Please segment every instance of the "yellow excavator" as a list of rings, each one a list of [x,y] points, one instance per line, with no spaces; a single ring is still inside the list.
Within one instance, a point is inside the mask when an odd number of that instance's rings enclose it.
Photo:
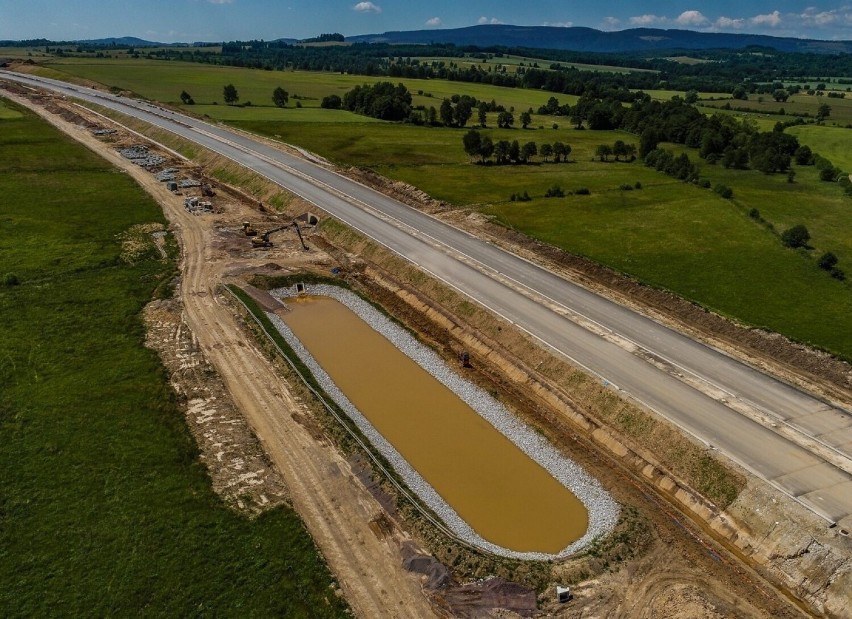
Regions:
[[[257,231],[252,227],[250,222],[244,220],[243,225],[243,231],[246,237],[252,237],[257,235]]]
[[[261,235],[251,239],[252,245],[255,248],[271,248],[273,245],[269,237],[274,233],[293,227],[297,233],[303,249],[307,252],[308,248],[303,239],[299,225],[295,220],[293,222],[268,230]],[[257,234],[255,230],[255,235]]]

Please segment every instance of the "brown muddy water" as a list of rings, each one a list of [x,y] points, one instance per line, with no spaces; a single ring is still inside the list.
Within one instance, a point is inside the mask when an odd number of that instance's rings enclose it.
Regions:
[[[588,525],[588,512],[580,500],[453,393],[339,301],[325,297],[302,297],[286,300],[292,311],[281,313],[281,317],[335,383],[370,422],[467,523],[484,539],[512,551],[555,554],[584,535]]]

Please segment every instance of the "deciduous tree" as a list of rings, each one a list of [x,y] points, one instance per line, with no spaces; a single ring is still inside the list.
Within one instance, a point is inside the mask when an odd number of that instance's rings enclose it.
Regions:
[[[805,247],[811,238],[809,232],[805,226],[801,224],[799,224],[784,231],[781,236],[782,243],[787,247],[794,248]]]
[[[237,90],[233,84],[229,84],[224,87],[223,92],[223,98],[226,104],[230,105],[236,103],[239,99],[239,95]]]
[[[273,91],[272,99],[274,104],[278,107],[282,108],[286,106],[289,100],[289,93],[280,86]]]

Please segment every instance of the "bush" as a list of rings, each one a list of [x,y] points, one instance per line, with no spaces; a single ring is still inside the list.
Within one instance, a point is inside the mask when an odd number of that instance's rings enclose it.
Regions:
[[[636,181],[635,185],[634,183],[634,188],[637,190],[641,190],[643,187],[641,182],[640,181]]]
[[[3,286],[10,287],[19,285],[20,283],[18,276],[13,273],[6,273],[3,278]]]
[[[342,99],[337,95],[329,95],[322,99],[320,104],[321,108],[328,109],[340,109],[342,105]]]
[[[722,197],[726,199],[733,199],[733,191],[731,188],[721,184],[717,184],[714,188],[714,191]]]
[[[512,193],[510,197],[510,201],[514,202],[518,201],[519,202],[527,202],[532,200],[527,191],[524,191],[523,194],[517,193]]]
[[[631,184],[627,183],[628,184],[624,184],[620,185],[619,189],[623,191],[631,191],[635,188]]]
[[[837,267],[833,267],[830,271],[831,276],[840,281],[844,281],[845,279],[845,273]]]
[[[803,225],[799,224],[784,231],[781,235],[782,243],[787,247],[794,248],[805,247],[810,239],[811,238],[808,229]]]
[[[709,179],[703,179],[699,182],[699,186],[706,189],[710,189],[711,187],[711,183]]]
[[[763,219],[762,218],[758,209],[756,208],[751,208],[748,214],[750,218],[751,218],[757,221],[761,221]]]
[[[818,259],[817,263],[820,268],[825,270],[830,271],[834,268],[838,261],[837,257],[831,252],[826,252]]]
[[[821,169],[819,174],[820,180],[827,182],[836,182],[840,172],[837,168],[831,167],[826,167]]]
[[[565,194],[563,189],[557,184],[553,184],[545,193],[545,198],[558,197],[564,197]]]
[[[590,195],[591,193],[589,189],[584,187],[583,187],[576,189],[573,193],[577,195]]]

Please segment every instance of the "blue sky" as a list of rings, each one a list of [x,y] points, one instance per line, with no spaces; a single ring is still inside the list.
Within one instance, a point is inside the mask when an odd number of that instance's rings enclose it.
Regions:
[[[668,0],[613,0],[609,2],[581,0],[493,1],[430,0],[426,2],[399,0],[0,0],[0,39],[47,38],[55,40],[129,36],[164,42],[248,39],[303,38],[326,32],[338,32],[348,35],[430,28],[456,28],[482,23],[498,23],[528,25],[586,26],[609,31],[641,26],[729,32],[747,32],[824,39],[852,39],[852,0],[836,3],[813,0],[690,1]]]

